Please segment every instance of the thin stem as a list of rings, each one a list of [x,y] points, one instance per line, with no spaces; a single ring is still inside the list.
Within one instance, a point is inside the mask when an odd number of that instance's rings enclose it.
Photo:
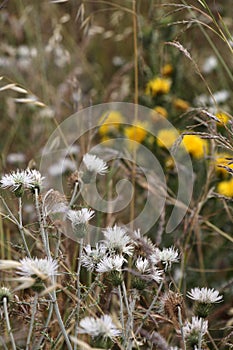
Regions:
[[[79,182],[75,182],[74,188],[71,199],[69,203],[69,207],[72,207],[73,203],[74,204],[76,197],[79,184]]]
[[[156,294],[151,303],[146,313],[143,318],[141,323],[137,329],[135,333],[135,336],[140,332],[141,328],[142,328],[145,321],[148,317],[156,302],[161,291],[163,285],[163,281],[162,280],[161,284],[160,284]]]
[[[12,349],[15,350],[16,350],[16,346],[14,338],[11,327],[8,314],[7,302],[7,298],[5,296],[3,299],[3,304],[5,319],[6,320],[7,330],[9,334],[12,346]]]
[[[38,298],[38,293],[35,293],[35,295],[34,299],[32,312],[30,321],[30,325],[27,338],[26,346],[26,350],[28,350],[30,345],[31,339],[32,334],[34,325],[36,312],[37,308]]]
[[[92,284],[88,290],[84,295],[82,300],[85,301],[86,299],[89,295],[94,289],[97,284],[98,284],[100,279],[100,275],[97,275],[92,283]],[[65,323],[65,328],[68,328],[73,317],[76,313],[79,306],[78,302],[76,306],[77,307],[74,307],[67,319]],[[56,346],[62,334],[62,332],[60,332],[54,342],[54,346]]]
[[[46,329],[49,325],[53,312],[53,305],[54,307],[53,303],[50,303],[48,314],[46,321],[43,328]],[[45,337],[45,334],[43,333],[40,338],[38,342],[35,346],[35,350],[39,350],[42,343]]]
[[[67,346],[67,350],[73,350],[67,333],[61,316],[57,300],[56,292],[54,289],[50,294],[50,296],[52,300],[54,307],[55,312],[57,317],[58,323],[60,327],[61,331],[63,335]],[[55,288],[55,276],[53,275],[51,279],[52,279],[52,284]]]
[[[49,241],[47,235],[45,231],[43,222],[40,210],[38,194],[38,190],[39,189],[35,188],[35,202],[36,210],[38,218],[40,230],[42,240],[46,253],[49,258],[51,258],[51,255],[49,245]]]
[[[26,240],[24,232],[23,224],[22,213],[22,198],[20,197],[18,198],[19,208],[18,212],[19,216],[19,222],[18,227],[23,241],[24,247],[28,257],[31,258],[31,256]]]
[[[183,343],[184,349],[185,350],[186,350],[186,343],[183,330],[183,324],[181,312],[181,308],[178,306],[178,318],[180,326],[181,335]]]
[[[57,242],[55,247],[54,258],[57,259],[59,255],[59,250],[61,242],[61,232],[59,229],[57,232]]]
[[[132,346],[133,342],[132,337],[134,325],[134,313],[136,302],[137,297],[137,293],[135,292],[129,306],[130,311],[128,320],[127,325],[126,333],[127,335],[127,350],[132,350]]]
[[[207,332],[208,338],[209,336],[210,341],[212,344],[215,350],[219,350],[218,349],[217,345],[216,345],[214,340],[211,336],[209,332]]]
[[[65,340],[66,344],[68,350],[73,350],[67,333],[63,322],[61,316],[57,301],[56,297],[56,293],[54,292],[53,291],[54,303],[54,307],[55,311],[58,321],[59,325]]]
[[[79,320],[80,306],[81,293],[80,280],[81,262],[81,258],[83,249],[83,239],[81,239],[80,242],[79,250],[79,254],[77,270],[77,295],[78,301],[76,313],[76,318],[75,331],[74,335],[77,339],[78,333],[78,324]],[[78,349],[77,348],[77,344],[74,344],[74,350]]]
[[[137,109],[138,101],[138,56],[137,35],[137,19],[136,4],[136,0],[132,1],[133,24],[133,36],[134,58],[134,99],[135,107],[134,124],[136,124],[138,119],[138,107]],[[130,227],[133,232],[133,226],[135,211],[135,177],[136,167],[135,163],[136,159],[136,148],[134,145],[133,150],[133,158],[132,171],[131,176],[132,186],[134,190],[133,197],[130,204]]]
[[[129,304],[128,301],[126,287],[124,281],[122,283],[123,296],[124,296],[125,303],[127,310],[128,314],[130,314]]]
[[[121,290],[121,288],[119,284],[118,286],[118,290],[120,305],[120,317],[122,329],[123,342],[124,344],[126,340],[125,337],[125,332],[124,317],[123,301]]]
[[[201,324],[200,331],[198,337],[198,349],[201,349],[202,338],[203,332],[202,333],[203,325],[203,321],[204,321],[202,317],[201,320]]]

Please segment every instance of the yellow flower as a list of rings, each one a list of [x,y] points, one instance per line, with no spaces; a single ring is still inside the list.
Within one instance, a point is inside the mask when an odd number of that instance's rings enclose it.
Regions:
[[[218,183],[217,188],[217,192],[222,195],[228,197],[233,197],[233,179],[226,181],[222,181]]]
[[[171,148],[172,146],[179,136],[178,132],[176,130],[172,129],[162,129],[158,132],[157,137],[157,143],[159,147],[166,148]]]
[[[168,63],[169,64],[166,64],[163,66],[161,71],[162,75],[167,76],[167,75],[171,75],[173,71],[173,67],[172,65]]]
[[[197,135],[184,135],[182,142],[182,144],[188,153],[192,155],[195,158],[199,159],[204,157],[208,150],[208,144],[206,140],[202,139]]]
[[[226,113],[222,112],[218,112],[216,115],[216,116],[219,120],[219,123],[216,124],[220,125],[224,125],[227,124],[230,118],[229,117]]]
[[[177,98],[173,100],[173,104],[175,108],[179,110],[184,111],[184,112],[188,110],[190,106],[188,102],[182,99],[178,98]]]
[[[139,143],[143,142],[147,134],[146,128],[145,130],[146,124],[144,123],[139,122],[134,125],[125,127],[124,132],[125,135],[127,139],[129,139],[135,141]]]
[[[176,167],[175,166],[174,158],[170,156],[166,158],[165,162],[165,166],[167,170],[172,170]]]
[[[157,106],[152,110],[156,112],[157,115],[158,113],[158,115],[163,117],[166,118],[168,117],[168,113],[167,111],[164,107],[160,106]]]
[[[221,167],[219,167],[219,165],[226,166],[232,169],[233,171],[233,164],[229,164],[230,160],[226,158],[230,158],[233,157],[229,154],[225,153],[218,153],[220,154],[216,154],[214,164],[215,162],[215,168],[216,172],[221,174],[226,175],[228,174],[228,171],[225,169]]]
[[[120,125],[124,122],[124,119],[121,113],[113,110],[105,113],[101,116],[100,121],[99,134],[103,136],[109,133],[119,130]]]
[[[162,94],[166,94],[170,91],[171,85],[171,80],[166,78],[164,78],[156,77],[148,82],[146,86],[146,91],[144,92],[148,95],[157,96],[155,95]]]

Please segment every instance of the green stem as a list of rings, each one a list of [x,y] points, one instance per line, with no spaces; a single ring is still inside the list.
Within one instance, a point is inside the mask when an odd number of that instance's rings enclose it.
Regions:
[[[118,286],[118,291],[120,303],[120,317],[122,329],[123,342],[124,344],[126,340],[125,336],[125,332],[124,317],[123,302],[122,294],[121,292],[121,288],[119,284]]]
[[[184,350],[186,350],[186,343],[183,330],[183,324],[181,312],[181,309],[178,305],[178,318],[180,326],[181,335],[183,343]]]
[[[53,303],[50,303],[48,314],[46,321],[44,325],[44,329],[46,329],[49,325],[53,312]],[[43,333],[40,338],[36,345],[35,346],[35,350],[39,350],[41,346],[41,344],[43,341],[45,337],[45,333]]]
[[[20,196],[18,199],[19,204],[19,208],[18,212],[19,216],[19,222],[18,227],[23,241],[24,247],[28,257],[31,258],[31,256],[26,240],[24,232],[22,216],[22,199]]]
[[[57,301],[56,297],[56,293],[54,292],[53,292],[54,306],[55,311],[60,328],[65,340],[67,348],[67,350],[73,350],[67,333],[63,322],[61,316]]]
[[[78,333],[78,326],[79,320],[80,306],[81,292],[80,281],[81,263],[81,259],[83,248],[83,239],[80,240],[79,252],[79,256],[77,270],[77,297],[78,301],[76,313],[76,318],[75,331],[74,335],[77,339]],[[74,350],[77,350],[77,344],[74,344]]]
[[[137,329],[135,333],[135,336],[140,332],[141,328],[142,328],[145,321],[148,317],[156,302],[161,291],[163,285],[163,281],[162,280],[161,284],[160,284],[156,294],[151,303],[146,313],[143,318],[141,323]]]
[[[5,319],[6,320],[7,330],[9,334],[12,346],[12,349],[15,350],[16,350],[16,346],[14,338],[11,327],[8,314],[7,302],[7,298],[5,296],[3,299],[3,304]]]
[[[201,326],[200,331],[198,337],[198,349],[201,349],[202,338],[203,334],[202,330],[203,328],[203,318],[201,318]]]
[[[30,325],[27,338],[26,346],[26,350],[29,350],[31,339],[32,334],[34,325],[36,312],[37,308],[38,298],[38,293],[35,293],[35,295],[34,299],[32,312],[30,321]]]
[[[43,220],[41,215],[39,201],[38,193],[38,189],[36,187],[35,190],[35,203],[38,220],[39,222],[40,232],[42,240],[45,250],[46,254],[48,258],[51,258],[51,255],[49,245],[49,241],[46,232],[44,228]]]

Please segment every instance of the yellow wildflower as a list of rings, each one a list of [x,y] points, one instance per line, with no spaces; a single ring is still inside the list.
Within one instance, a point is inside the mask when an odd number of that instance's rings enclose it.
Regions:
[[[180,110],[185,112],[186,111],[189,109],[190,105],[188,102],[182,99],[178,98],[177,98],[173,100],[173,104],[176,109]]]
[[[173,71],[173,67],[172,65],[168,63],[169,64],[166,64],[163,66],[161,71],[162,75],[167,76],[167,75],[171,75]]]
[[[192,155],[193,157],[198,159],[203,158],[206,153],[207,153],[208,148],[208,144],[206,140],[202,139],[197,135],[184,135],[182,142],[182,144],[188,153]]]
[[[117,131],[122,123],[123,123],[124,119],[121,113],[113,110],[105,113],[101,116],[100,121],[99,134],[103,136],[109,133]]]
[[[223,112],[218,112],[216,115],[216,117],[219,119],[219,123],[216,124],[220,125],[224,125],[227,124],[230,118],[229,119],[229,115]]]
[[[163,117],[166,118],[168,117],[168,113],[166,109],[164,107],[160,106],[156,106],[153,110],[158,114]]]
[[[146,128],[145,130],[146,124],[144,123],[139,122],[134,125],[125,127],[124,132],[125,135],[127,139],[129,139],[135,141],[139,143],[143,142],[147,134]]]
[[[148,82],[146,86],[146,94],[149,95],[155,96],[159,94],[166,94],[170,91],[171,85],[171,80],[167,78],[163,78],[157,77]]]
[[[171,148],[174,143],[178,137],[179,136],[177,131],[173,129],[162,129],[158,132],[157,137],[157,143],[159,147],[167,148]]]
[[[228,197],[233,197],[233,178],[230,180],[226,181],[222,181],[218,183],[217,188],[217,192],[222,195]]]
[[[165,166],[167,170],[173,170],[175,168],[175,164],[174,159],[172,156],[170,156],[166,158],[165,162]]]
[[[230,160],[226,158],[230,158],[233,157],[229,154],[225,153],[218,153],[220,154],[216,154],[214,164],[215,162],[215,168],[216,172],[223,175],[227,175],[228,173],[229,172],[225,169],[221,167],[219,167],[219,165],[226,166],[232,169],[233,171],[233,164],[229,164]]]

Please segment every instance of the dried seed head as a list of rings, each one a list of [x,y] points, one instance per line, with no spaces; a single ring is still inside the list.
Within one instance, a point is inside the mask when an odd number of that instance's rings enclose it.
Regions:
[[[79,182],[80,178],[80,175],[78,171],[76,169],[76,171],[72,173],[68,179],[68,184],[72,187],[73,187],[75,183]]]
[[[180,313],[182,320],[182,322],[185,318],[185,307],[183,297],[180,293],[170,291],[167,293],[165,293],[161,299],[160,304],[160,311],[171,320],[175,328],[178,329],[180,328],[179,321],[179,310],[180,308]]]

